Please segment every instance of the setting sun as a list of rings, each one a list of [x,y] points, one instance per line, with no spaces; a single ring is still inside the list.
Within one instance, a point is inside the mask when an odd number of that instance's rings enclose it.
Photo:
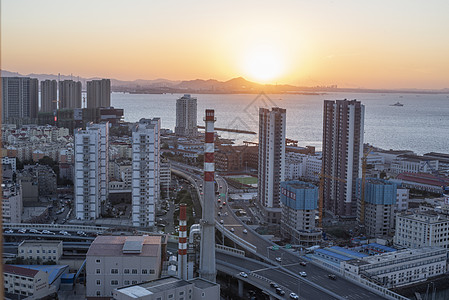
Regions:
[[[284,71],[284,64],[281,55],[271,48],[266,46],[261,46],[248,53],[245,59],[244,66],[243,70],[249,78],[260,82],[267,83],[280,77]]]

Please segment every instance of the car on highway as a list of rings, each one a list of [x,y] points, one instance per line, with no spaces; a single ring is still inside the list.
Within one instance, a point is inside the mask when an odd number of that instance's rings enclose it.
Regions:
[[[220,224],[224,224],[224,221],[222,220],[220,220]]]
[[[66,231],[62,230],[58,232],[60,233],[59,234],[67,236],[68,236],[72,235]]]
[[[77,235],[82,236],[87,236],[87,234],[83,231],[77,231]]]
[[[300,261],[300,265],[303,266],[307,266],[307,263],[302,261],[301,263]]]
[[[23,229],[19,229],[18,232],[19,233],[23,234],[26,233],[26,229],[22,228]]]
[[[240,272],[239,275],[240,276],[244,278],[247,278],[249,276],[244,272]]]
[[[332,274],[330,274],[327,276],[329,279],[336,280],[337,279],[336,275]]]
[[[232,228],[229,230],[233,233],[236,231],[234,230],[236,229]]]
[[[55,235],[55,233],[48,230],[42,230],[42,234],[46,234]]]
[[[292,293],[289,294],[290,298],[293,299],[299,299],[298,295],[297,294],[292,292]]]
[[[30,229],[29,232],[32,233],[37,234],[40,233],[38,234],[42,233],[37,230],[35,229]]]
[[[299,275],[303,277],[307,277],[307,273],[303,271],[298,273],[300,274]]]
[[[243,229],[242,233],[243,232],[245,234],[249,233],[248,232],[247,229]]]
[[[218,207],[221,209],[224,207],[221,205]]]
[[[276,287],[276,292],[277,294],[282,296],[285,295],[285,291],[283,291],[279,286],[277,289]]]
[[[226,205],[226,203],[227,202],[223,201],[223,205]]]
[[[278,262],[281,262],[282,260],[282,258],[281,257],[277,257],[274,259]]]
[[[8,229],[4,231],[5,233],[10,234],[14,233],[15,232],[11,229]]]
[[[270,282],[270,286],[276,289],[277,288],[279,288],[279,285],[278,284],[274,282]]]

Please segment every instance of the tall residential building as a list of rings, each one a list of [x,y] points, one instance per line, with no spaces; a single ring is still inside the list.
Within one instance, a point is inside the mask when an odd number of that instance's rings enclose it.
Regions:
[[[323,171],[326,176],[324,180],[324,209],[333,215],[345,218],[354,218],[356,215],[356,182],[357,178],[361,177],[361,157],[363,156],[364,108],[360,101],[350,100],[324,100],[323,129]],[[329,178],[328,176],[345,180],[346,182],[339,181]]]
[[[75,177],[74,181],[75,189],[75,206],[76,218],[83,220],[95,219],[99,217],[101,210],[101,206],[107,200],[108,184],[108,165],[109,159],[108,155],[109,123],[95,124],[90,123],[86,126],[86,130],[78,129],[75,133]]]
[[[41,106],[40,111],[43,112],[54,112],[57,108],[58,95],[57,92],[57,81],[55,80],[43,80],[45,81],[41,81]]]
[[[82,90],[81,82],[78,81],[76,82],[72,80],[65,80],[59,82],[59,109],[66,109],[81,108],[81,88]]]
[[[392,234],[394,230],[395,212],[397,196],[397,184],[385,180],[374,178],[368,178],[365,180],[364,199],[365,204],[364,207],[364,222],[366,234],[371,237],[379,237]],[[358,209],[358,213],[357,217],[359,221],[361,217],[361,181],[359,178],[357,187]]]
[[[259,204],[265,209],[265,218],[268,223],[279,223],[281,215],[280,200],[280,182],[284,181],[285,165],[285,148],[286,126],[286,110],[278,107],[273,107],[271,111],[265,108],[259,108],[259,155],[258,159],[259,163],[258,172],[258,198]]]
[[[197,98],[191,97],[191,94],[186,94],[182,97],[176,100],[176,121],[175,134],[183,136],[195,136],[198,134],[197,123]]]
[[[132,134],[132,224],[136,227],[149,227],[155,225],[156,206],[160,195],[160,186],[159,182],[160,174],[160,157],[159,153],[160,147],[160,118],[154,118],[152,119],[142,119],[134,126]]]
[[[2,123],[7,124],[17,124],[19,125],[32,123],[36,123],[36,121],[38,110],[38,94],[39,92],[38,79],[26,77],[2,77]]]
[[[282,236],[291,240],[291,243],[308,247],[318,244],[321,240],[322,232],[315,229],[315,218],[318,206],[318,188],[314,185],[310,183],[299,181],[287,181],[285,182],[281,182],[281,201],[282,205],[281,232]]]
[[[111,106],[111,84],[110,79],[103,79],[99,80],[93,80],[87,82],[87,108],[106,108]]]
[[[21,187],[20,183],[15,183],[11,181],[7,181],[3,180],[2,183],[2,219],[4,224],[9,223],[22,223],[23,203]]]

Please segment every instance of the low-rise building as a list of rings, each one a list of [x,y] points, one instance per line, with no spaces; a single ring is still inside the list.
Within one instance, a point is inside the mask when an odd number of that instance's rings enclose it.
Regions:
[[[420,211],[422,212],[400,214],[396,216],[396,227],[394,240],[394,244],[399,246],[411,248],[419,248],[429,246],[434,246],[449,249],[449,219],[446,218],[433,211]]]
[[[133,285],[146,281],[154,280],[160,277],[162,262],[161,258],[166,246],[165,236],[98,236],[91,245],[86,256],[86,274],[87,278],[86,293],[87,299],[94,299],[104,297],[112,297],[114,289],[122,286]]]
[[[6,295],[4,296],[8,297],[8,293],[14,295],[18,299],[22,298],[23,299],[40,299],[51,294],[56,291],[50,288],[48,281],[48,274],[45,272],[17,266],[9,265],[3,265],[4,288]]]
[[[398,186],[397,190],[396,209],[398,211],[404,211],[408,209],[409,195],[409,189],[403,188],[399,188]]]
[[[322,233],[315,228],[315,219],[317,207],[318,193],[318,188],[313,184],[300,181],[286,181],[280,183],[280,197],[282,210],[281,219],[281,235],[285,238],[290,238],[292,243],[307,246],[316,245],[321,239]]]
[[[343,272],[347,272],[360,278],[367,279],[379,285],[389,288],[401,286],[427,280],[429,278],[444,274],[446,271],[447,249],[439,247],[424,247],[417,249],[409,249],[386,253],[374,256],[369,256],[357,259],[343,261],[339,264]]]
[[[185,299],[192,300],[216,300],[220,299],[220,285],[215,283],[210,282],[200,278],[196,278],[191,280],[184,280],[172,277],[168,277],[152,281],[130,286],[120,288],[113,290],[113,299],[118,300],[129,300],[133,299],[150,300]]]
[[[58,264],[61,257],[63,253],[62,241],[42,240],[25,240],[20,243],[18,247],[18,257],[26,260],[30,260],[39,263],[52,261]]]

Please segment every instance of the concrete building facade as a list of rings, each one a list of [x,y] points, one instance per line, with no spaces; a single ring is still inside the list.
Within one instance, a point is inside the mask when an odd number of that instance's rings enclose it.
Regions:
[[[103,79],[97,80],[87,81],[87,108],[106,108],[111,106],[111,84],[110,79]]]
[[[396,227],[394,240],[394,244],[399,246],[411,248],[419,248],[428,246],[439,247],[449,249],[449,219],[438,214],[432,211],[422,211],[424,212],[398,214],[396,217]]]
[[[41,81],[41,104],[40,111],[43,112],[53,112],[57,110],[58,99],[57,88],[58,88],[56,80],[43,80],[45,81]]]
[[[282,209],[281,226],[281,235],[285,238],[291,239],[291,243],[307,247],[315,245],[319,243],[321,239],[322,233],[315,228],[315,218],[318,206],[318,188],[314,185],[310,183],[299,181],[286,181],[280,183],[280,197]]]
[[[81,82],[78,81],[76,82],[72,80],[65,80],[59,82],[59,109],[69,109],[80,108],[82,107],[81,96],[81,91],[82,87]]]
[[[39,90],[38,79],[26,77],[2,77],[2,124],[15,124],[19,125],[26,124],[35,123],[37,118],[38,108]]]
[[[326,177],[324,180],[324,208],[327,213],[344,218],[355,218],[357,209],[356,192],[356,182],[357,178],[361,177],[361,158],[363,154],[364,110],[364,106],[359,101],[353,100],[349,101],[345,99],[336,101],[328,100],[324,100],[323,129],[323,171],[325,175],[345,180],[346,182],[339,181]]]
[[[50,288],[48,281],[48,274],[45,272],[17,266],[9,265],[3,265],[4,288],[6,293],[18,295],[17,299],[29,297],[31,299],[40,299],[47,296],[53,292]]]
[[[12,223],[22,223],[23,203],[21,188],[21,184],[11,182],[7,182],[3,180],[2,195],[3,193],[2,204],[2,216],[3,224]]]
[[[192,98],[190,94],[186,94],[182,97],[176,100],[176,121],[175,134],[182,136],[194,136],[198,135],[197,122],[197,98],[193,97]]]
[[[163,236],[99,236],[94,240],[89,249],[86,256],[86,274],[87,278],[86,293],[87,299],[94,299],[102,297],[107,297],[112,298],[114,289],[124,286],[133,285],[146,281],[154,280],[160,277],[162,264],[162,254],[165,250],[165,241]]]
[[[133,151],[132,158],[132,224],[136,227],[150,227],[155,225],[156,208],[160,194],[160,186],[159,182],[160,174],[160,118],[154,118],[152,119],[142,119],[134,126],[132,134],[132,147]]]
[[[281,215],[280,198],[280,182],[284,181],[285,167],[285,148],[286,126],[286,110],[278,107],[273,107],[271,111],[265,108],[259,108],[259,148],[258,189],[258,203],[264,210],[266,222],[271,223],[279,223]]]
[[[75,189],[75,206],[76,218],[82,220],[96,219],[100,216],[102,202],[104,204],[107,198],[108,188],[108,165],[109,161],[108,154],[109,124],[89,124],[85,130],[79,129],[75,132],[75,176],[74,181]]]
[[[376,237],[389,235],[394,232],[395,212],[397,196],[397,184],[385,180],[374,178],[368,178],[365,182],[364,200],[365,202],[364,223],[367,236]],[[358,206],[358,219],[360,222],[361,216],[361,180],[358,180],[357,190]]]
[[[52,261],[58,264],[61,257],[63,253],[63,248],[62,241],[40,240],[25,240],[20,243],[18,247],[18,256],[23,259],[27,259],[35,261],[39,263]]]

